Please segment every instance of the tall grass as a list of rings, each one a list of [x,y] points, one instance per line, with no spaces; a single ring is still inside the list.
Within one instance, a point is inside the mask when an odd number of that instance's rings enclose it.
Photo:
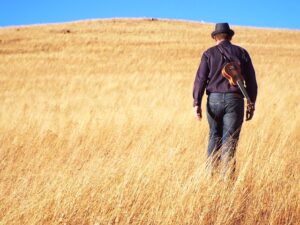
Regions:
[[[223,224],[300,224],[300,203],[299,186],[300,182],[299,123],[299,107],[300,31],[261,29],[233,27],[236,33],[233,42],[246,48],[251,54],[257,74],[259,92],[255,115],[252,121],[244,123],[237,153],[237,179],[233,182],[210,178],[205,169],[208,128],[205,116],[199,123],[193,118],[192,103],[192,85],[202,51],[214,44],[210,37],[214,25],[173,21],[127,20],[97,20],[56,25],[4,28],[0,29],[0,181],[0,224]],[[202,107],[205,112],[205,99]]]

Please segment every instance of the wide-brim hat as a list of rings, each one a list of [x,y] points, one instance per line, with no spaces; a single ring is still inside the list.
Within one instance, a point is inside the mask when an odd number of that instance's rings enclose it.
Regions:
[[[226,33],[230,35],[231,36],[235,35],[234,34],[234,31],[231,29],[230,28],[228,23],[217,23],[215,26],[215,32],[214,30],[211,34],[211,37],[214,38],[214,36],[220,33]]]

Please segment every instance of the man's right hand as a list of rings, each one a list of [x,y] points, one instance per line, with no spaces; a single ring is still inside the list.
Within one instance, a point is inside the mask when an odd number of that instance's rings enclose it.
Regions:
[[[251,102],[248,102],[247,104],[246,117],[246,121],[247,121],[251,120],[254,114],[255,109],[255,105]]]
[[[195,117],[197,120],[201,120],[202,118],[202,111],[201,107],[197,106],[194,106],[194,111]]]

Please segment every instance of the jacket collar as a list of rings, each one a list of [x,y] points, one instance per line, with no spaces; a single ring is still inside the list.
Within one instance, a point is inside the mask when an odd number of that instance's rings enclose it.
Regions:
[[[225,39],[221,41],[218,45],[223,45],[221,46],[226,45],[224,46],[228,45],[231,45],[231,42],[229,40]]]

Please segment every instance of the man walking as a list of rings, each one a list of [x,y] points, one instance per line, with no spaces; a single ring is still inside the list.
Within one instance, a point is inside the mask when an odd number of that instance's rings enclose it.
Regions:
[[[203,53],[200,64],[195,77],[193,92],[195,117],[199,120],[202,118],[201,102],[205,89],[208,96],[207,103],[207,116],[210,130],[209,132],[208,155],[208,167],[213,171],[221,165],[222,170],[222,175],[233,175],[235,168],[235,161],[234,157],[243,121],[244,113],[244,102],[242,93],[238,86],[231,85],[227,79],[222,74],[223,66],[229,61],[233,61],[238,62],[241,68],[241,73],[245,82],[247,92],[250,98],[247,102],[246,120],[251,120],[254,113],[254,106],[257,94],[257,84],[254,69],[248,52],[244,49],[238,46],[231,44],[231,40],[235,32],[229,28],[228,23],[217,23],[211,35],[217,45],[210,48]]]

